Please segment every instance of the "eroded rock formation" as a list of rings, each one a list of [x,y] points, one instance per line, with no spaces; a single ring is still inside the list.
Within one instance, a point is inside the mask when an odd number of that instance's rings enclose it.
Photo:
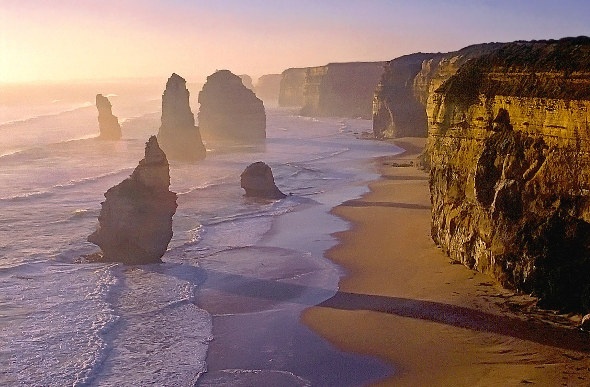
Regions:
[[[109,100],[101,94],[96,94],[96,105],[98,112],[98,120],[100,133],[98,138],[108,140],[119,140],[122,135],[121,128],[118,122],[118,118],[112,114],[112,106]]]
[[[280,199],[286,197],[277,187],[275,184],[274,177],[271,169],[265,162],[256,162],[250,165],[241,173],[241,187],[246,191],[245,196],[252,197],[256,197],[266,199]]]
[[[272,105],[277,105],[279,97],[280,87],[282,76],[281,74],[267,74],[258,78],[255,88],[255,92],[257,97],[261,99],[265,104]]]
[[[428,148],[431,159],[430,182],[432,207],[432,237],[453,260],[489,274],[506,286],[538,295],[543,306],[582,311],[590,310],[590,38],[581,37],[552,41],[518,42],[507,45],[466,63],[434,93],[428,114],[430,122]]]
[[[189,104],[189,92],[187,88],[185,79],[174,73],[167,81],[165,90],[162,97],[162,110],[161,125],[157,136],[159,144],[170,159],[193,161],[203,159],[206,154],[206,150],[203,144],[199,128],[195,126],[195,120]]]
[[[240,79],[241,79],[244,86],[251,90],[254,90],[253,81],[251,77],[249,75],[245,74],[241,74],[240,76],[239,74]]]
[[[280,84],[279,97],[279,106],[284,107],[302,107],[304,104],[304,92],[306,72],[307,68],[291,68],[282,72],[282,76]]]
[[[244,86],[240,78],[227,70],[220,70],[209,76],[199,95],[200,108],[198,116],[200,128],[204,137],[207,141],[258,142],[266,139],[266,116],[263,102],[249,89]]]
[[[88,241],[97,245],[102,249],[102,256],[98,260],[108,262],[122,262],[128,264],[143,264],[160,262],[172,237],[172,219],[177,207],[175,193],[169,191],[170,180],[169,171],[169,166],[165,153],[160,149],[156,137],[152,136],[146,144],[145,155],[130,177],[108,190],[104,195],[106,199],[102,204],[97,230],[88,237]]]
[[[374,93],[384,70],[385,62],[356,62],[352,63],[332,63],[325,66],[307,68],[306,72],[304,90],[304,104],[299,114],[305,116],[319,117],[323,116],[359,118],[370,119],[372,115],[372,110]]]

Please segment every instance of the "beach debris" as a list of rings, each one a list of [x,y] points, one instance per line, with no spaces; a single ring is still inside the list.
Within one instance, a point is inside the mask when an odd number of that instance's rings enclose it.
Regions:
[[[186,80],[174,72],[168,80],[166,84],[166,88],[162,96],[162,108],[161,125],[157,136],[159,144],[166,154],[170,159],[191,161],[205,159],[206,150],[201,138],[200,130],[195,124],[195,119],[190,107],[189,100],[190,94],[186,86]]]
[[[244,85],[241,78],[227,70],[220,70],[209,76],[200,93],[198,99],[200,106],[198,117],[199,125],[204,138],[208,141],[214,141],[248,143],[263,141],[266,137],[266,115],[263,103],[252,90]]]
[[[169,191],[170,179],[168,161],[165,154],[159,146],[155,136],[151,136],[145,147],[145,156],[129,177],[110,189],[104,194],[105,198],[98,218],[99,224],[97,230],[88,237],[88,241],[101,247],[102,253],[89,257],[88,261],[121,262],[128,264],[143,264],[160,262],[172,237],[172,219],[177,207],[177,194]]]
[[[100,133],[98,138],[106,140],[119,140],[122,136],[121,128],[117,117],[112,114],[112,106],[108,98],[100,94],[96,94],[96,105],[98,112],[98,120]]]
[[[287,196],[276,187],[271,168],[265,163],[261,161],[251,164],[241,173],[241,187],[246,191],[245,196],[250,197],[255,197],[267,199],[280,199]]]

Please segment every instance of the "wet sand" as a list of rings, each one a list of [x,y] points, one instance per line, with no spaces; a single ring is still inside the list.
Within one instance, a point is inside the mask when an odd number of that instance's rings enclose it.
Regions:
[[[353,228],[336,234],[339,244],[328,251],[327,257],[347,269],[347,275],[341,280],[338,293],[320,305],[309,308],[301,315],[304,323],[344,351],[378,357],[394,366],[394,374],[374,384],[381,385],[412,386],[422,385],[441,386],[507,386],[527,384],[544,385],[590,385],[590,336],[574,328],[580,316],[564,316],[535,309],[533,298],[512,293],[497,286],[486,276],[450,262],[430,238],[430,206],[427,174],[408,164],[416,158],[424,146],[424,139],[403,139],[395,143],[407,150],[403,154],[377,160],[383,177],[370,185],[371,192],[356,200],[349,201],[335,208],[333,213],[351,222]]]

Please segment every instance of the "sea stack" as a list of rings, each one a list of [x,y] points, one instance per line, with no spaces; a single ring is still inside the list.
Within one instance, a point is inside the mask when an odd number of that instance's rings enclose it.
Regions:
[[[121,128],[118,122],[118,118],[112,114],[112,106],[109,100],[101,94],[96,94],[96,105],[98,112],[98,120],[100,133],[98,138],[106,140],[119,140],[122,135]]]
[[[263,103],[251,90],[244,86],[240,78],[227,70],[220,70],[209,76],[199,95],[200,110],[198,115],[199,123],[204,138],[213,141],[223,141],[249,143],[263,141],[266,137],[266,116]]]
[[[195,126],[194,116],[190,108],[189,101],[189,97],[190,93],[186,87],[186,80],[178,75],[173,73],[167,82],[165,90],[162,97],[162,109],[161,126],[157,135],[160,145],[166,154],[170,159],[194,161],[205,158],[206,150],[203,144],[200,133],[199,128]]]
[[[241,187],[246,191],[245,196],[250,197],[254,197],[266,199],[280,199],[287,196],[279,190],[275,184],[275,183],[271,168],[265,163],[260,161],[249,165],[241,174]]]
[[[177,208],[176,193],[169,191],[170,179],[168,161],[165,154],[159,146],[156,137],[152,136],[146,144],[145,155],[133,172],[130,177],[108,190],[104,195],[106,199],[102,204],[97,230],[88,237],[88,241],[99,246],[102,251],[102,257],[96,259],[105,262],[121,262],[127,264],[147,264],[160,262],[172,237],[172,218]]]

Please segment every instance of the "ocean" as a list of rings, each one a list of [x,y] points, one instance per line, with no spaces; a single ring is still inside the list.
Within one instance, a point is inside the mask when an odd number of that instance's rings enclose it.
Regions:
[[[267,108],[267,141],[263,146],[218,148],[208,143],[207,159],[194,163],[170,162],[171,190],[178,193],[178,208],[173,219],[173,237],[160,265],[74,264],[79,257],[99,250],[85,239],[95,230],[104,192],[129,176],[143,155],[146,140],[158,131],[164,79],[161,83],[116,82],[7,86],[0,87],[0,360],[0,385],[55,386],[194,385],[207,369],[207,351],[214,337],[213,324],[216,311],[203,301],[212,290],[204,284],[231,281],[235,276],[296,284],[320,290],[272,307],[295,313],[334,294],[343,271],[323,257],[324,251],[336,243],[331,234],[348,228],[347,223],[329,214],[329,209],[366,191],[366,182],[377,177],[370,159],[400,151],[395,146],[381,142],[357,139],[359,133],[372,130],[370,120],[299,117],[293,109]],[[257,201],[244,198],[238,177],[245,167],[256,160],[270,164],[278,187],[290,196],[278,201]],[[98,141],[98,123],[94,99],[96,92],[108,96],[123,128],[122,141]],[[195,118],[198,87],[189,85]],[[254,370],[230,370],[228,379]],[[293,374],[296,386],[310,383]]]

